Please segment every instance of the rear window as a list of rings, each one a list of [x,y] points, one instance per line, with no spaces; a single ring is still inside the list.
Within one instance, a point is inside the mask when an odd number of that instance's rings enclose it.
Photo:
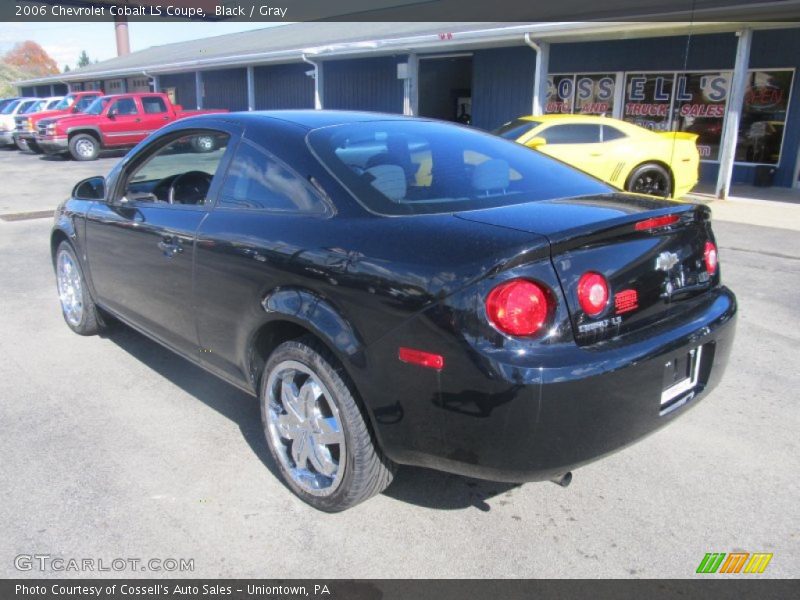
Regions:
[[[505,124],[499,128],[493,131],[494,134],[509,140],[516,140],[533,129],[541,124],[541,122],[521,119],[516,119]]]
[[[399,215],[443,213],[487,208],[540,200],[608,193],[611,188],[565,164],[513,142],[468,128],[431,121],[398,121],[356,123],[316,129],[309,134],[308,142],[319,159],[368,210],[385,215]]]

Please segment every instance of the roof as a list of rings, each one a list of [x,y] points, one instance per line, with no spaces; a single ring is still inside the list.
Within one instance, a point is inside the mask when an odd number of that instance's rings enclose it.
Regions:
[[[727,22],[650,22],[628,23],[596,22],[547,22],[543,23],[475,22],[432,23],[428,22],[303,22],[156,46],[56,75],[15,82],[18,86],[85,81],[142,75],[153,75],[238,66],[301,61],[304,57],[321,59],[348,56],[407,54],[411,52],[448,52],[480,47],[523,45],[526,33],[538,40],[560,42],[597,39],[618,39],[624,30],[624,37],[640,37],[737,30],[742,24]],[[753,27],[793,27],[798,23],[749,23]]]

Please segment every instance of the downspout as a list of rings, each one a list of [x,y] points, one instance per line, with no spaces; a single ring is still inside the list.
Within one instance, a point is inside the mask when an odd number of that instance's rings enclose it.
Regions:
[[[304,62],[313,66],[314,70],[314,107],[317,111],[323,108],[323,80],[322,65],[320,65],[318,61],[313,61],[307,57],[306,53],[302,53],[301,57]]]
[[[532,115],[537,116],[544,114],[546,104],[548,72],[549,66],[549,43],[544,42],[537,43],[532,40],[530,32],[524,34],[524,43],[536,52],[532,109]]]
[[[153,91],[156,92],[160,92],[159,85],[158,76],[154,75],[150,75],[150,74],[143,70],[141,72],[142,74],[153,82]]]

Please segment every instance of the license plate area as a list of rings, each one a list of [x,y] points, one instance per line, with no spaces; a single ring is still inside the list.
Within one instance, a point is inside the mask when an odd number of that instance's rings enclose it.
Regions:
[[[699,346],[684,353],[678,354],[666,362],[664,366],[660,406],[662,415],[682,405],[690,399],[693,394],[689,394],[698,386],[703,346]]]

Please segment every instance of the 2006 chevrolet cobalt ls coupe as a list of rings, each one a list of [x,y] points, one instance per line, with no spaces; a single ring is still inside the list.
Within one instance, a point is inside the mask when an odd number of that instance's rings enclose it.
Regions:
[[[288,487],[307,503],[326,511],[343,510],[385,489],[398,464],[420,465],[475,477],[516,482],[550,479],[566,485],[572,468],[613,452],[670,422],[714,387],[722,375],[734,335],[736,298],[722,283],[707,207],[620,193],[562,163],[514,143],[467,128],[434,121],[368,113],[291,111],[193,117],[168,125],[131,151],[106,177],[82,181],[57,211],[51,241],[61,307],[67,324],[78,334],[95,334],[112,316],[259,398],[266,441]]]

